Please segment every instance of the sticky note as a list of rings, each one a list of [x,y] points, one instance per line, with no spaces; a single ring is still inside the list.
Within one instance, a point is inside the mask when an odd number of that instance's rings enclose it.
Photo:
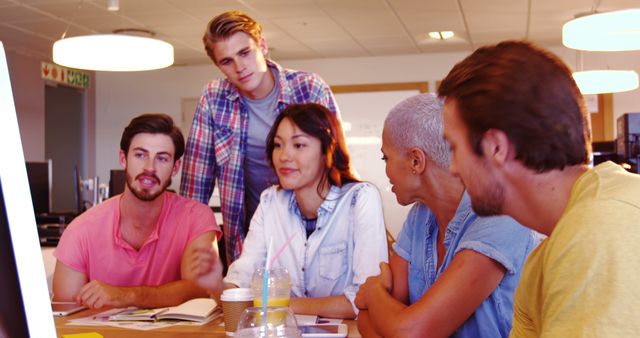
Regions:
[[[69,334],[63,335],[62,338],[104,338],[102,335],[96,332],[86,332],[88,333],[83,333]]]

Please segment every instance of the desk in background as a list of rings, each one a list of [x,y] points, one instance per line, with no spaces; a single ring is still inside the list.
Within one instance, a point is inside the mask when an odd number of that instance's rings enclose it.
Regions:
[[[55,317],[55,324],[58,337],[61,337],[66,334],[96,332],[102,335],[106,338],[144,338],[148,337],[161,338],[221,338],[226,337],[224,327],[221,326],[222,318],[219,318],[207,324],[199,326],[175,326],[147,331],[133,330],[119,328],[106,326],[76,326],[64,325],[70,319],[85,317],[105,310],[85,310],[67,317]],[[357,338],[361,337],[357,329],[356,321],[351,320],[345,320],[344,323],[348,325],[349,329],[348,337],[352,337]]]

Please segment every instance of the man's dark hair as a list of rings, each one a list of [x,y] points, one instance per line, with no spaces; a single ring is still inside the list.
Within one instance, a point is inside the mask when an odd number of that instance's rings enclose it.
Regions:
[[[128,126],[124,129],[120,143],[120,148],[126,155],[128,153],[131,141],[136,135],[141,133],[158,134],[163,134],[169,136],[173,142],[175,150],[174,161],[178,160],[183,156],[185,144],[183,135],[179,128],[174,123],[171,117],[165,114],[143,114],[132,119]]]
[[[481,140],[488,129],[502,130],[516,149],[516,158],[529,168],[541,172],[563,168],[567,166],[589,163],[591,148],[591,138],[589,117],[581,94],[568,67],[557,56],[530,43],[522,41],[506,41],[495,45],[480,48],[455,66],[441,83],[438,90],[438,95],[455,102],[459,116],[468,128],[470,145],[478,155],[482,155]]]

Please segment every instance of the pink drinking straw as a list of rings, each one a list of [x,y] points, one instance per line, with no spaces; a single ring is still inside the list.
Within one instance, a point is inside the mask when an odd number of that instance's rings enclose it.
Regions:
[[[273,264],[277,259],[284,251],[286,248],[290,243],[295,236],[297,234],[294,232],[295,233],[291,234],[285,242],[278,250],[273,256],[268,264],[268,269],[271,269]]]
[[[274,261],[281,255],[292,240],[295,237],[296,233],[293,233],[278,250],[273,256],[271,255],[272,251],[273,239],[271,236],[269,243],[267,253],[267,258],[265,262],[265,269],[263,277],[263,281],[262,308],[263,315],[262,322],[262,326],[265,333],[266,331],[266,314],[268,299],[268,277],[269,271],[272,267]]]

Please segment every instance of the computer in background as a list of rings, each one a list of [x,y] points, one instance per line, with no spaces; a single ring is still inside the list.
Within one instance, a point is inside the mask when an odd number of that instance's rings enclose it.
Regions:
[[[633,173],[640,173],[640,113],[625,113],[617,119],[617,128],[616,149],[619,161],[627,164],[624,168]]]
[[[32,203],[41,244],[44,246],[56,246],[65,228],[82,210],[81,208],[68,212],[54,212],[51,210],[52,202],[52,159],[42,162],[26,162],[26,168]],[[64,185],[64,182],[59,183]]]
[[[51,195],[52,169],[52,160],[48,160],[43,162],[26,162],[26,167],[30,190],[34,211],[36,215],[50,214],[52,203]]]
[[[36,217],[37,224],[52,223],[68,224],[73,218],[84,210],[79,202],[75,210],[64,212],[54,212],[52,209],[52,159],[42,162],[26,162],[26,168],[33,206]],[[73,184],[76,186],[75,182],[57,182],[60,184]],[[74,176],[79,179],[75,172],[77,170],[77,166],[74,170]],[[76,196],[76,202],[82,198],[81,196]],[[80,189],[80,186],[75,187]]]
[[[121,194],[124,190],[126,182],[126,175],[124,170],[120,169],[110,169],[109,192],[109,197],[112,197],[116,195]]]
[[[56,333],[47,286],[45,271],[35,222],[34,211],[31,201],[24,159],[6,59],[2,42],[0,42],[0,133],[5,144],[10,146],[0,147],[0,157],[3,163],[0,167],[0,270],[2,274],[0,278],[0,336],[13,337],[56,337]]]
[[[92,206],[90,201],[87,200],[84,195],[83,180],[80,174],[80,170],[76,164],[73,169],[73,183],[75,194],[75,208],[76,216],[82,213]]]

